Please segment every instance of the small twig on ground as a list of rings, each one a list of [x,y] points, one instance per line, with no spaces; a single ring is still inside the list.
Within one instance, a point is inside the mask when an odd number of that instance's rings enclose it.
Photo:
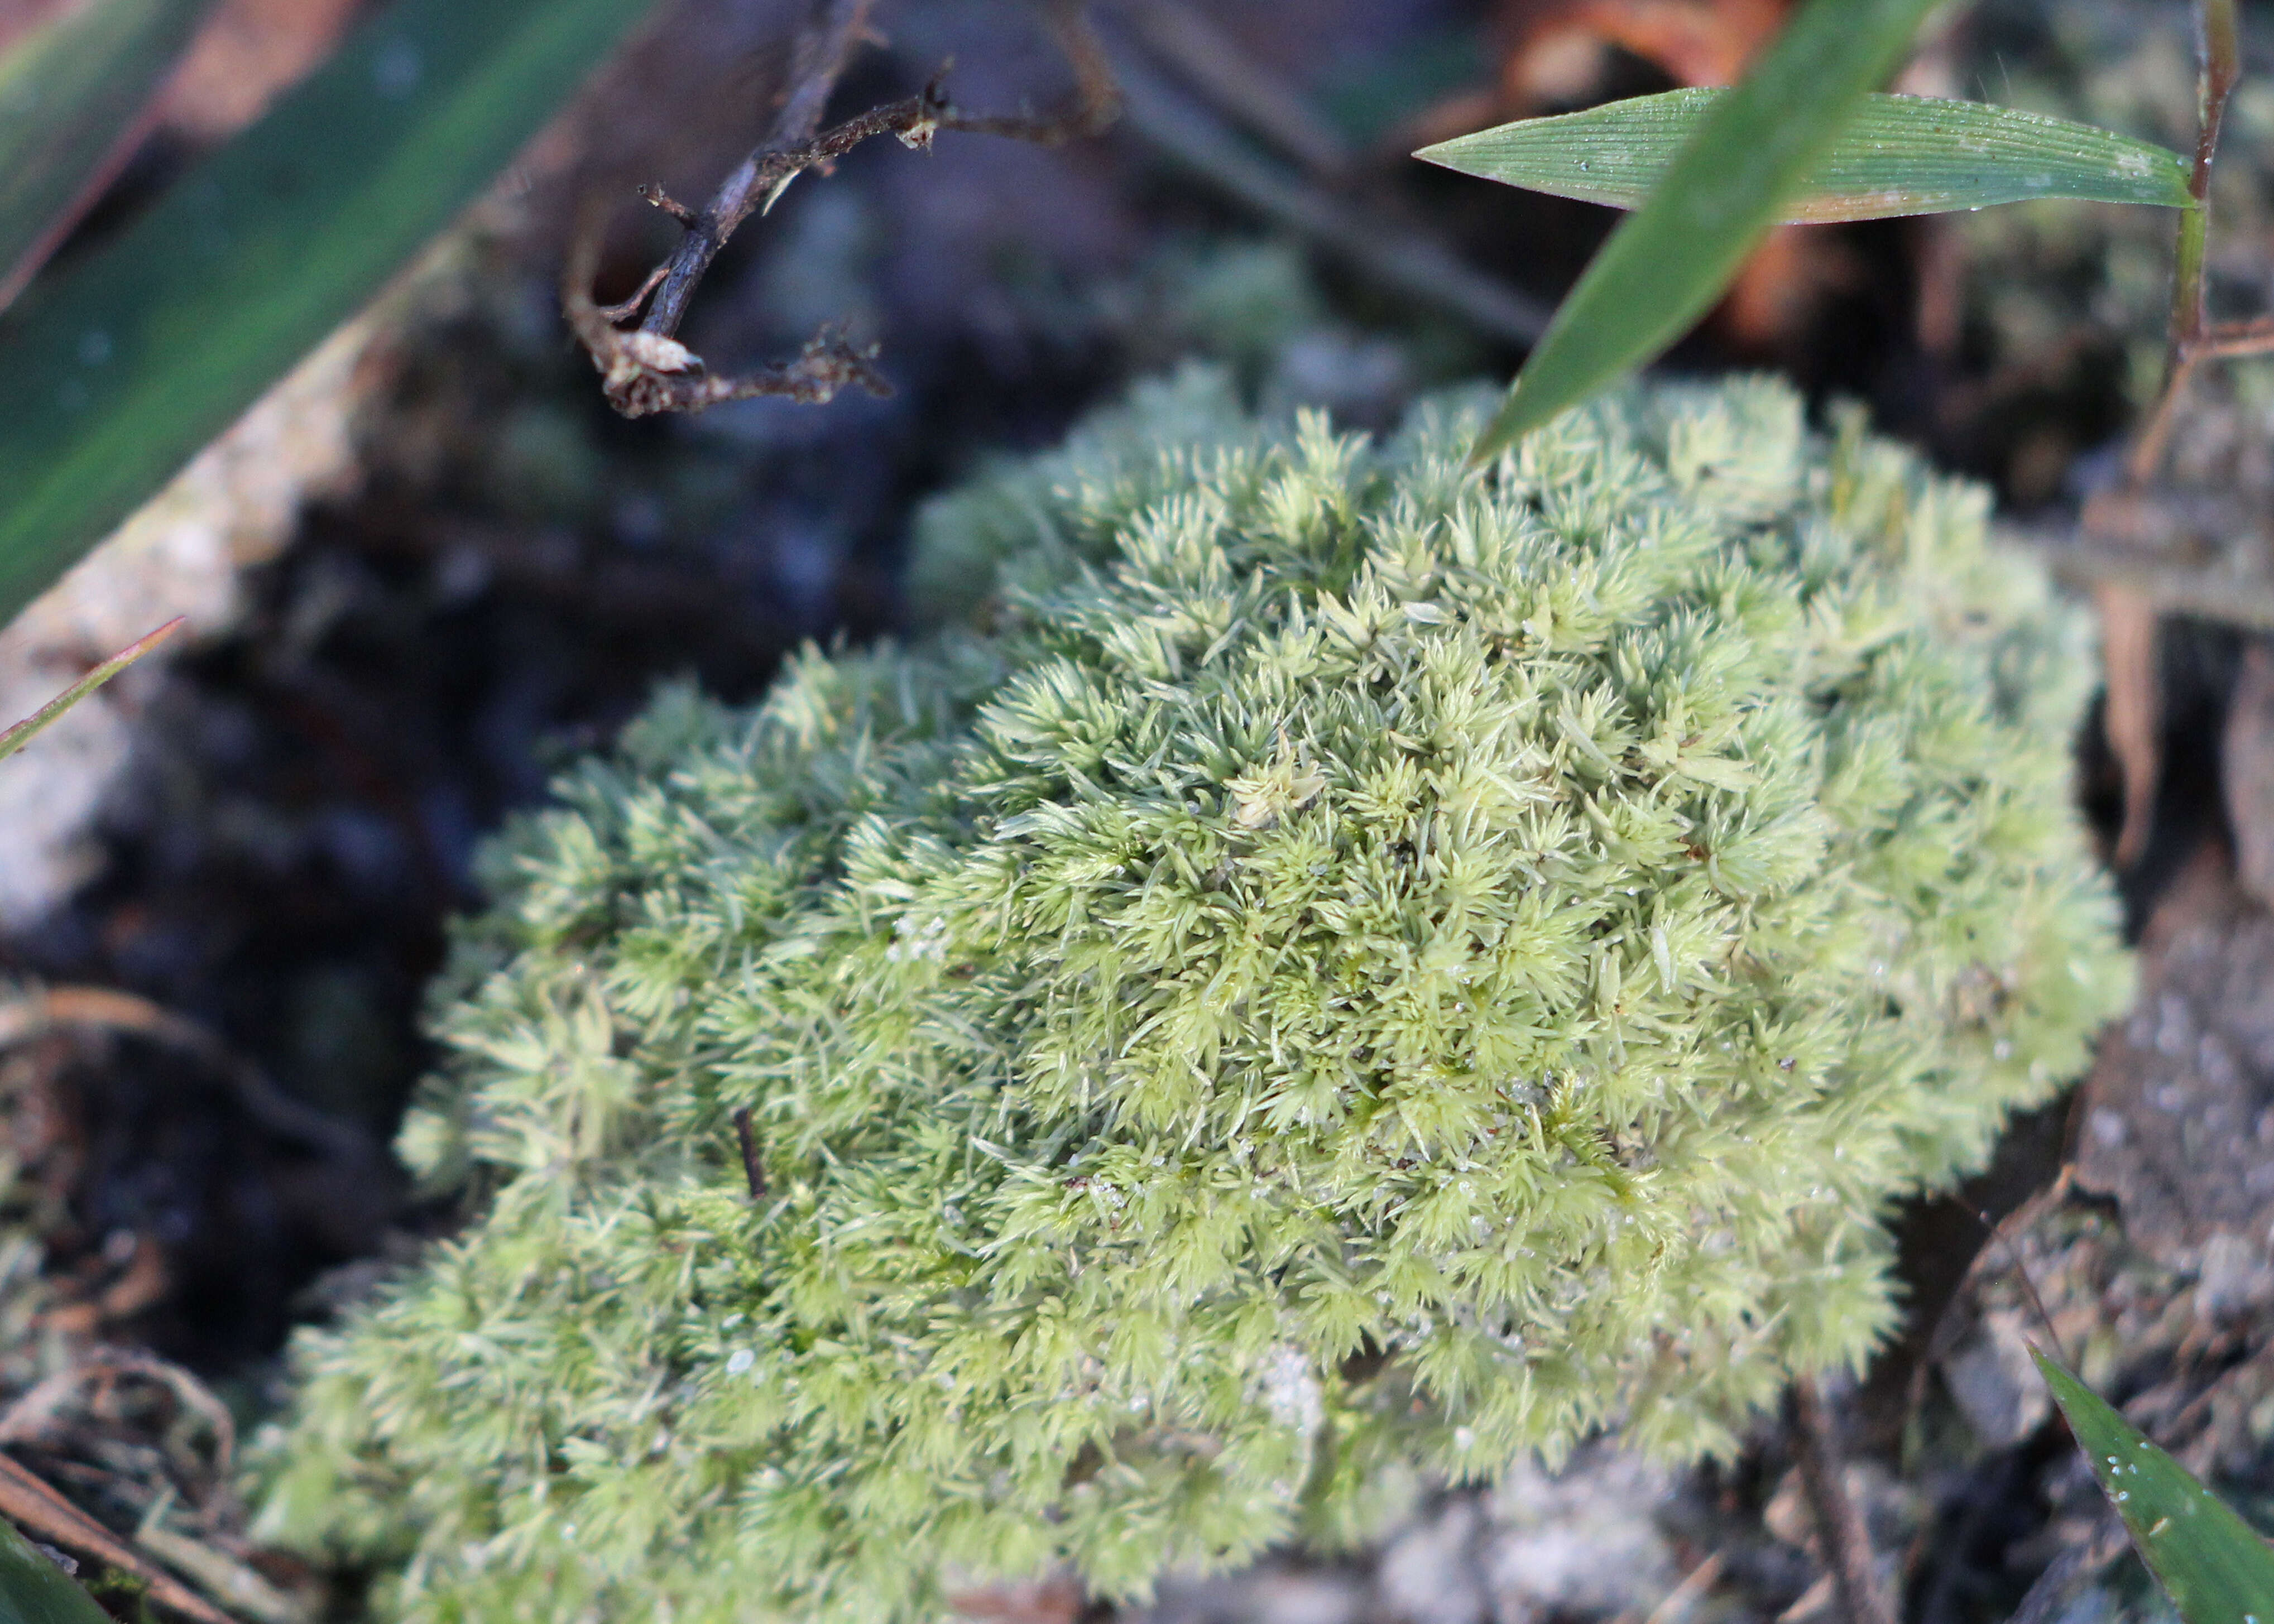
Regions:
[[[822,404],[851,385],[886,396],[892,387],[872,365],[876,349],[858,349],[825,330],[794,360],[738,379],[712,376],[702,359],[674,337],[697,287],[734,232],[754,213],[764,213],[797,176],[817,166],[825,169],[863,142],[888,133],[913,150],[926,150],[941,131],[990,135],[1053,146],[1101,132],[1119,115],[1119,98],[1103,55],[1078,4],[1055,4],[1052,19],[1076,78],[1076,95],[1067,110],[1050,116],[966,114],[952,105],[937,78],[919,93],[822,132],[820,121],[830,95],[866,30],[870,0],[824,0],[794,48],[790,92],[771,138],[742,162],[701,210],[689,208],[655,186],[642,187],[643,196],[688,228],[680,247],[631,299],[614,307],[598,306],[590,291],[598,266],[599,222],[588,219],[580,229],[564,277],[563,303],[568,320],[604,377],[604,394],[626,417],[697,410],[728,401],[770,395]],[[618,327],[644,304],[647,311],[636,331]]]
[[[768,202],[787,178],[770,184],[761,181],[760,169],[768,161],[810,143],[820,128],[828,101],[858,44],[866,35],[871,0],[817,0],[815,14],[800,32],[793,49],[789,89],[770,137],[725,179],[705,209],[693,212],[672,202],[659,185],[642,188],[643,196],[688,224],[689,233],[666,264],[664,285],[641,328],[668,338],[676,332],[698,283],[726,242],[754,207]]]
[[[1265,216],[1311,240],[1372,278],[1456,312],[1484,332],[1520,346],[1534,343],[1545,331],[1552,312],[1546,304],[1467,264],[1423,231],[1328,192],[1266,158],[1193,100],[1124,59],[1118,75],[1130,122],[1147,139]]]
[[[1717,1550],[1702,1560],[1653,1607],[1644,1624],[1682,1624],[1697,1605],[1720,1580],[1726,1565],[1725,1553]]]
[[[1121,6],[1145,46],[1228,114],[1319,177],[1337,178],[1352,168],[1353,155],[1340,134],[1288,81],[1253,57],[1202,9],[1185,0],[1125,0]]]
[[[2216,324],[2209,327],[2197,346],[2198,359],[2234,358],[2274,353],[2274,318],[2261,318],[2242,321]]]
[[[234,1624],[228,1615],[187,1588],[111,1533],[34,1474],[8,1456],[0,1454],[0,1513],[35,1538],[92,1558],[144,1583],[150,1601],[204,1624]]]
[[[1847,1491],[1841,1455],[1814,1379],[1804,1375],[1795,1378],[1788,1393],[1787,1411],[1803,1490],[1822,1557],[1829,1571],[1842,1624],[1896,1624],[1894,1614],[1877,1583],[1869,1534],[1860,1509]]]
[[[2097,527],[2097,534],[2082,538],[2068,530],[2017,525],[2014,532],[2037,548],[2059,579],[2094,593],[2105,586],[2122,586],[2145,597],[2158,615],[2183,615],[2255,631],[2274,631],[2274,580],[2258,572],[2240,572],[2213,559],[2202,561],[2183,549],[2198,538],[2200,525],[2181,523],[2160,509],[2135,512],[2128,504],[2118,517],[2139,522]],[[2248,534],[2258,527],[2240,513],[2219,534]]]
[[[220,1037],[195,1021],[138,996],[113,989],[64,986],[32,990],[0,1005],[0,1050],[59,1027],[81,1026],[130,1034],[196,1058],[226,1079],[247,1115],[271,1132],[351,1162],[375,1154],[371,1140],[363,1132],[284,1094],[254,1064],[240,1056]]]
[[[2029,1271],[2017,1238],[2047,1213],[2065,1201],[2076,1178],[2074,1162],[2064,1164],[2053,1184],[1999,1222],[1979,1210],[1969,1208],[1987,1232],[1988,1244],[1976,1259],[1977,1265],[1992,1246],[2003,1252],[2007,1262],[2032,1309],[2055,1358],[2064,1365],[2074,1365]]]
[[[2010,1624],[2048,1624],[2067,1614],[2082,1588],[2129,1548],[2129,1537],[2112,1507],[2103,1507],[2087,1540],[2063,1550],[2032,1584],[2013,1617]]]
[[[165,1524],[164,1515],[170,1508],[169,1500],[162,1496],[136,1533],[136,1543],[197,1583],[238,1613],[266,1624],[311,1624],[315,1608],[278,1589],[249,1563],[237,1560],[200,1539],[177,1532]]]

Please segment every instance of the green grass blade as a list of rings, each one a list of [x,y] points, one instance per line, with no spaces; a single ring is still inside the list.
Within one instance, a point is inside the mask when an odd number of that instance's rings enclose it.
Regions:
[[[0,308],[9,304],[102,187],[132,152],[155,92],[214,0],[90,0],[34,30],[0,57]]]
[[[1860,99],[1892,71],[1934,0],[1808,0],[1740,85],[1716,102],[1643,206],[1623,222],[1582,276],[1519,375],[1511,395],[1474,449],[1481,460],[1658,353],[1704,313],[1846,125]]]
[[[66,274],[38,283],[0,322],[0,619],[12,614],[130,513],[377,289],[487,183],[651,5],[644,0],[395,0],[344,44],[331,63],[176,187],[119,239]]]
[[[79,703],[166,641],[185,623],[185,617],[177,616],[92,669],[76,683],[34,714],[0,731],[0,762],[13,755]]]
[[[2187,1624],[2274,1624],[2274,1550],[2233,1511],[2059,1364],[2037,1352],[2037,1363],[2100,1483],[2124,1521],[2135,1546]]]
[[[1984,103],[1872,94],[1779,209],[1785,222],[1816,223],[1955,211],[2040,199],[2063,199],[2188,207],[2188,163],[2177,153],[2096,127]],[[1623,208],[1639,207],[1728,91],[1701,87],[1636,98],[1563,116],[1520,121],[1424,148],[1413,155],[1455,170],[1520,187]]]
[[[109,1617],[88,1593],[50,1560],[37,1550],[10,1523],[0,1518],[0,1624],[110,1624]]]

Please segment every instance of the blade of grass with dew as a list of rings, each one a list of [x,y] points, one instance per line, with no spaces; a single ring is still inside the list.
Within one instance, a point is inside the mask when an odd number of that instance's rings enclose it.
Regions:
[[[0,1518],[0,1624],[110,1624],[109,1616],[79,1584],[27,1540],[12,1524]]]
[[[395,0],[350,37],[329,64],[174,188],[119,238],[65,273],[40,282],[0,320],[0,620],[10,617],[132,511],[376,290],[508,162],[601,59],[652,7],[642,0]]]
[[[1955,211],[2042,199],[2066,199],[2180,207],[2191,207],[2187,162],[2177,153],[2096,127],[1981,102],[1871,94],[1781,207],[1779,218],[1788,223],[1821,223]],[[1515,122],[1423,148],[1413,155],[1447,169],[1523,188],[1629,209],[1640,206],[1664,177],[1681,149],[1730,92],[1698,87],[1630,99],[1567,115]]]
[[[2245,1521],[2164,1451],[2154,1445],[2059,1363],[2033,1350],[2036,1362],[2101,1485],[2125,1522],[2135,1546],[2187,1624],[2274,1624],[2274,1551]]]
[[[1660,187],[1617,228],[1579,280],[1520,373],[1511,395],[1478,442],[1472,457],[1480,461],[1655,356],[1704,313],[1845,126],[1859,101],[1894,69],[1934,0],[1807,0],[1739,85],[1717,102],[1669,164]]]
[[[0,308],[6,307],[128,157],[143,132],[157,91],[198,26],[214,8],[214,0],[91,0],[34,28],[0,56]]]
[[[93,668],[75,684],[30,717],[19,721],[0,733],[0,762],[13,755],[87,697],[139,661],[175,634],[184,623],[184,617],[177,616]]]

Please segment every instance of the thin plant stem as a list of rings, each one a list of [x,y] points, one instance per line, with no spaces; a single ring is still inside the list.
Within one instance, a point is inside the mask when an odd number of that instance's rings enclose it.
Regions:
[[[1803,1491],[1824,1561],[1833,1582],[1834,1598],[1841,1624],[1896,1624],[1894,1612],[1874,1574],[1871,1545],[1862,1511],[1847,1491],[1841,1454],[1819,1389],[1812,1378],[1803,1375],[1794,1378],[1787,1395],[1788,1416]]]
[[[2192,205],[2182,212],[2179,228],[2164,383],[2156,404],[2128,461],[2128,481],[2136,489],[2149,484],[2160,468],[2170,437],[2176,405],[2197,364],[2212,354],[2240,352],[2218,350],[2211,344],[2205,303],[2205,256],[2210,219],[2210,179],[2225,109],[2240,70],[2237,0],[2198,0],[2202,61],[2199,81],[2198,135],[2189,184]]]
[[[93,693],[127,669],[178,631],[185,622],[185,617],[177,616],[96,665],[81,679],[37,712],[0,732],[0,761],[15,753]]]

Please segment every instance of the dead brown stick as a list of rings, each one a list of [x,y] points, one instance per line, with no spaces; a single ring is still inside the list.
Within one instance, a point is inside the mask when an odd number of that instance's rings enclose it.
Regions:
[[[2124,584],[2146,596],[2158,614],[2180,615],[2261,632],[2274,631],[2274,582],[2239,578],[2226,570],[2167,562],[2116,547],[2081,545],[2064,538],[2060,542],[2039,547],[2055,575],[2071,584],[2092,592],[2105,584]]]
[[[818,0],[815,13],[800,33],[793,48],[789,89],[768,139],[751,153],[721,184],[709,203],[687,221],[688,233],[666,264],[665,278],[641,329],[666,337],[675,335],[697,286],[726,242],[752,211],[768,201],[787,178],[766,174],[772,162],[813,142],[839,79],[866,31],[872,0]],[[664,207],[659,187],[651,198]]]
[[[1305,237],[1383,286],[1402,290],[1457,314],[1487,334],[1520,346],[1536,343],[1553,313],[1547,305],[1467,263],[1424,231],[1322,189],[1265,157],[1193,100],[1125,56],[1118,73],[1131,126],[1156,147],[1251,208]]]
[[[886,396],[892,387],[873,365],[875,348],[857,349],[825,330],[795,359],[739,379],[712,376],[703,360],[674,337],[695,289],[730,237],[752,214],[764,211],[801,173],[827,167],[864,142],[888,133],[913,150],[926,150],[942,131],[992,135],[1050,146],[1100,132],[1119,115],[1119,98],[1103,54],[1077,4],[1054,4],[1051,17],[1077,81],[1071,108],[1054,115],[968,115],[949,102],[937,79],[916,94],[820,132],[819,118],[853,49],[865,33],[870,0],[824,0],[794,49],[791,91],[772,137],[744,160],[703,208],[692,211],[652,186],[642,193],[687,227],[687,234],[667,263],[622,305],[599,307],[590,294],[598,263],[599,222],[587,218],[572,248],[563,282],[563,312],[603,377],[606,397],[625,417],[695,411],[725,402],[770,395],[822,404],[849,386]],[[652,291],[641,327],[629,333],[618,327]]]
[[[1788,1389],[1787,1410],[1801,1483],[1822,1558],[1829,1572],[1843,1624],[1896,1624],[1895,1617],[1877,1581],[1868,1531],[1860,1509],[1847,1491],[1841,1455],[1817,1385],[1811,1376],[1796,1376]]]
[[[1334,179],[1351,170],[1354,156],[1344,139],[1295,87],[1265,64],[1254,59],[1206,10],[1186,0],[1126,0],[1118,9],[1127,15],[1143,44],[1188,83],[1204,92],[1217,107],[1314,175]]]
[[[1682,1624],[1700,1600],[1719,1583],[1726,1564],[1726,1553],[1718,1550],[1708,1554],[1660,1601],[1644,1620],[1644,1624]]]
[[[2197,347],[2200,359],[2248,357],[2274,352],[2274,319],[2260,318],[2243,321],[2217,324],[2207,329]]]
[[[98,1560],[109,1567],[129,1575],[147,1586],[149,1598],[165,1608],[206,1624],[235,1624],[230,1616],[200,1598],[132,1548],[13,1459],[0,1454],[0,1513],[34,1538]]]
[[[352,1162],[375,1154],[371,1140],[359,1130],[284,1094],[255,1064],[237,1055],[222,1038],[197,1022],[133,994],[114,989],[69,985],[27,990],[0,1006],[0,1050],[18,1045],[56,1028],[79,1026],[129,1034],[192,1056],[224,1077],[246,1113],[263,1127],[282,1137]]]

